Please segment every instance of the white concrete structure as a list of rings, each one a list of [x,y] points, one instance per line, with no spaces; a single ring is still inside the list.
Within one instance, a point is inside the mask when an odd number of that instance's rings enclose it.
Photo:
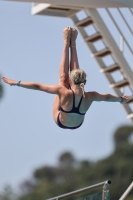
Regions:
[[[68,1],[64,0],[36,0],[36,3],[42,3],[51,4],[59,6],[61,5],[65,7],[67,7],[67,6],[71,7],[71,8],[76,6],[76,7],[80,9],[83,8],[96,8],[105,7],[103,8],[108,7],[133,7],[133,1],[131,0],[75,0],[77,1],[73,0],[66,0]],[[33,0],[14,0],[12,1],[29,2],[33,2]]]

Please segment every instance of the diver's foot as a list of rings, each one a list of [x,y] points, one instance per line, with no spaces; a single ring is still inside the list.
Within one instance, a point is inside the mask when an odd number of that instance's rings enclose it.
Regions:
[[[71,29],[71,27],[69,26],[67,27],[63,30],[64,42],[66,44],[70,45]]]
[[[71,34],[70,43],[70,47],[75,47],[76,45],[76,40],[78,33],[77,29],[73,27],[71,27]]]

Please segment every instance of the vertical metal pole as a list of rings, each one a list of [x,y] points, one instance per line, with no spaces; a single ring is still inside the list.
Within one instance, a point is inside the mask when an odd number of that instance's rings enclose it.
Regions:
[[[102,196],[102,200],[106,200],[106,190],[103,190]]]
[[[124,52],[124,38],[121,34],[120,36],[120,50],[123,54]],[[121,70],[122,76],[122,80],[124,80],[125,79],[124,74],[122,68]],[[125,87],[121,88],[121,92],[124,96],[124,88]],[[131,88],[129,85],[130,90],[133,92],[132,86]]]
[[[111,181],[106,181],[103,187],[102,198],[102,200],[107,200],[107,187],[110,183],[111,185]]]
[[[123,54],[124,50],[124,39],[122,35],[120,35],[120,50]]]
[[[124,50],[124,39],[122,35],[120,35],[120,50],[123,54]],[[123,70],[121,68],[121,75],[122,73],[121,79],[124,80],[125,76],[124,78]],[[122,94],[124,95],[124,87],[120,89]]]

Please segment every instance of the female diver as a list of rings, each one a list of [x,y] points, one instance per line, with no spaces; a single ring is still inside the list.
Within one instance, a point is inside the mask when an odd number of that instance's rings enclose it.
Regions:
[[[76,46],[76,40],[78,33],[76,29],[72,27],[67,27],[63,30],[64,40],[64,46],[60,65],[59,72],[59,83],[56,85],[50,85],[42,84],[34,82],[26,82],[13,80],[2,76],[3,81],[8,84],[12,86],[12,85],[16,85],[24,88],[38,90],[46,92],[52,94],[56,95],[54,99],[53,110],[53,117],[55,122],[60,128],[69,129],[74,129],[79,128],[82,124],[84,120],[85,114],[91,105],[93,101],[103,101],[114,102],[127,103],[129,99],[129,96],[124,96],[120,97],[109,94],[100,94],[94,91],[92,92],[84,92],[84,86],[86,82],[86,73],[82,70],[79,67],[78,59],[77,55]],[[69,65],[69,46],[71,53],[70,64],[70,68]],[[70,75],[68,74],[70,69]]]

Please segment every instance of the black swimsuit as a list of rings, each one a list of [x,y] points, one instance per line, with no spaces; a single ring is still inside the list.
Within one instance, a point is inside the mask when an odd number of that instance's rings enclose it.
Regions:
[[[73,95],[73,106],[71,110],[72,111],[67,111],[63,110],[60,106],[60,110],[63,112],[68,113],[74,113],[82,115],[85,115],[85,113],[80,113],[79,110],[82,100],[83,96],[83,94],[80,100],[79,104],[76,108],[75,105],[75,95],[72,89],[71,88]],[[82,124],[83,122],[79,125],[75,127],[69,127],[65,126],[62,124],[61,123],[59,119],[60,113],[60,111],[57,117],[57,123],[60,128],[69,129],[74,129],[79,128]]]

